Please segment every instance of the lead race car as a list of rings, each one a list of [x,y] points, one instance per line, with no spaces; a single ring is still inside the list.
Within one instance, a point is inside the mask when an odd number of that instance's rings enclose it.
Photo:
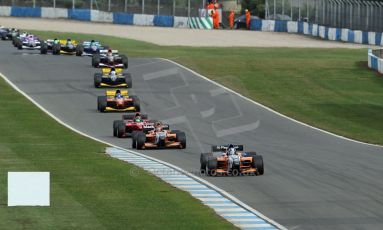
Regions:
[[[106,112],[110,111],[115,112],[125,112],[129,111],[138,112],[140,111],[140,101],[138,97],[134,95],[128,95],[128,90],[106,90],[105,95],[106,96],[98,96],[98,111],[102,112]]]
[[[101,73],[95,73],[94,76],[94,85],[96,88],[105,87],[122,87],[131,88],[132,86],[132,78],[130,74],[131,73],[125,73],[124,74],[123,69],[117,68],[102,68],[102,69]]]
[[[171,148],[178,148],[182,149],[186,148],[186,136],[184,132],[177,130],[171,130],[164,128],[169,126],[168,125],[164,125],[160,122],[156,122],[153,129],[149,130],[146,134],[144,131],[132,131],[132,149],[148,149]]]
[[[231,175],[235,176],[240,175],[263,175],[264,173],[263,157],[255,152],[243,151],[243,145],[236,145],[231,144],[227,145],[223,145],[213,146],[211,152],[207,153],[201,153],[200,160],[200,167],[201,173],[206,173],[210,176],[223,175]]]
[[[92,59],[92,66],[96,68],[100,67],[105,68],[128,68],[128,59],[126,55],[120,55],[117,50],[113,50],[109,49],[107,50],[100,50],[98,54],[93,54]]]
[[[154,129],[155,122],[159,122],[156,120],[149,120],[147,114],[142,114],[138,112],[136,113],[130,113],[122,116],[122,120],[115,120],[113,123],[113,135],[119,138],[128,137],[132,137],[133,132],[143,131],[141,132],[147,133],[152,130]],[[169,129],[169,125],[163,125],[162,127],[164,130]]]

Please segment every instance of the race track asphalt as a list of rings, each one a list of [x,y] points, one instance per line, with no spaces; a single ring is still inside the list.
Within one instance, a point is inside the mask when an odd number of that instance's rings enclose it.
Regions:
[[[133,88],[130,93],[140,96],[143,111],[151,118],[165,120],[175,129],[185,130],[187,137],[187,148],[183,150],[163,150],[139,151],[147,155],[166,161],[189,171],[198,172],[200,152],[209,151],[211,144],[222,144],[229,143],[244,144],[246,150],[255,150],[264,157],[265,175],[261,176],[223,177],[202,177],[233,195],[270,218],[289,228],[296,229],[383,229],[383,148],[351,142],[302,125],[280,116],[225,90],[166,60],[131,58],[129,71],[133,77]],[[22,90],[49,111],[68,124],[83,132],[100,139],[125,148],[130,148],[130,139],[117,139],[112,136],[112,121],[121,117],[118,113],[97,113],[97,96],[103,94],[104,89],[95,89],[93,85],[93,75],[97,70],[90,66],[91,59],[87,57],[40,55],[38,51],[18,51],[7,41],[0,41],[0,71]]]

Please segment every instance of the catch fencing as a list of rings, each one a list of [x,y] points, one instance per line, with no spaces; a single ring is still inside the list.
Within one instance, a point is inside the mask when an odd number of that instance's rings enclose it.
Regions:
[[[265,0],[265,11],[266,19],[286,20],[299,21],[303,21],[330,27],[339,28],[346,28],[354,30],[383,32],[383,1],[342,0]]]
[[[107,12],[122,12],[134,14],[161,15],[195,17],[199,16],[199,9],[204,8],[205,0],[0,0],[0,5],[3,6],[36,7],[50,7],[55,8],[78,9],[86,9],[97,10]]]

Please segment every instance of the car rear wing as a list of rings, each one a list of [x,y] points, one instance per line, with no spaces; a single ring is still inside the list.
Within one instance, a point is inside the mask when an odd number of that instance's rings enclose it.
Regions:
[[[105,93],[107,97],[114,97],[116,93],[116,90],[106,90]],[[120,90],[121,95],[124,96],[128,96],[128,90]]]
[[[225,150],[228,149],[229,145],[213,145],[212,147],[211,145],[212,151],[213,152],[220,152]],[[243,149],[243,145],[233,145],[236,150],[239,151],[243,151],[244,147]]]
[[[81,44],[83,44],[83,46],[90,46],[91,42],[92,41],[85,41]],[[97,46],[101,46],[101,43],[97,41],[96,41],[93,43]]]
[[[108,49],[106,49],[98,51],[101,53],[99,54],[106,54],[108,51]],[[118,54],[118,50],[112,50],[113,55],[114,54]]]
[[[112,68],[102,68],[102,73],[105,74],[105,75],[110,73],[111,69]],[[123,70],[122,68],[115,68],[116,73],[118,74],[122,74]]]
[[[66,45],[67,41],[68,40],[61,40],[63,39],[59,40],[60,45]],[[71,41],[73,45],[77,45],[77,41],[73,40],[71,40]]]

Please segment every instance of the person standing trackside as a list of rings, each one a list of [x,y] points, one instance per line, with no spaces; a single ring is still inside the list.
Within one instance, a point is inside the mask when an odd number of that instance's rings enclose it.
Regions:
[[[245,10],[246,14],[245,12],[246,20],[246,28],[249,29],[250,29],[250,17],[251,19],[250,11],[247,9]]]
[[[230,29],[233,29],[234,23],[234,11],[232,11],[234,10],[230,11],[229,17],[229,21]]]
[[[217,10],[213,10],[215,11],[212,11],[211,16],[213,20],[213,28],[215,29],[219,29],[219,14]]]

